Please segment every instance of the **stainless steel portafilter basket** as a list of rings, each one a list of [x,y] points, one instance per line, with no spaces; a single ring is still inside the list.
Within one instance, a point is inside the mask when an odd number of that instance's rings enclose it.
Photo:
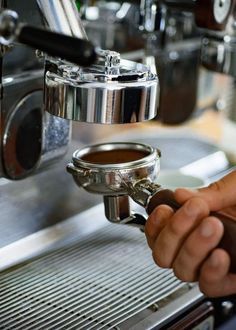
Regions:
[[[128,193],[127,189],[134,185],[139,181],[144,179],[155,182],[160,170],[160,153],[158,150],[144,144],[130,143],[108,143],[95,145],[76,151],[73,155],[72,163],[68,164],[67,169],[73,176],[77,184],[89,192],[105,195],[127,195]]]
[[[111,222],[128,224],[137,226],[143,228],[147,219],[142,215],[130,211],[129,196],[137,203],[147,208],[150,203],[152,195],[158,191],[163,189],[156,183],[160,169],[160,151],[148,145],[137,143],[117,143],[108,143],[95,145],[79,150],[74,153],[72,163],[68,164],[67,169],[72,175],[77,185],[92,193],[102,194],[104,198],[105,212],[106,216]]]
[[[149,215],[159,204],[167,204],[177,211],[180,206],[176,201],[174,197],[174,193],[170,190],[164,189],[156,183],[160,169],[160,151],[148,145],[137,143],[106,143],[91,146],[77,151],[73,154],[72,162],[68,164],[67,169],[72,175],[77,185],[92,193],[102,194],[104,198],[105,213],[108,220],[114,223],[126,224],[135,226],[144,229],[146,221],[146,217],[138,213],[134,213],[130,210],[129,197],[145,208]],[[235,218],[223,211],[210,213],[215,216],[222,221],[224,228],[224,234],[219,246],[227,251],[231,258],[231,271],[236,273],[236,223]]]

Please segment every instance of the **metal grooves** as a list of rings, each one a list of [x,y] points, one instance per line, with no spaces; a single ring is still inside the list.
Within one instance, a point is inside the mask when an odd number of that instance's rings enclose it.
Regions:
[[[108,224],[103,228],[96,231],[71,247],[58,250],[29,262],[11,270],[2,272],[0,276],[0,292],[1,296],[0,311],[0,329],[22,329],[26,330],[53,329],[82,329],[86,330],[93,329],[115,329],[126,320],[172,294],[185,285],[175,278],[171,271],[160,269],[154,265],[150,252],[147,247],[144,235],[136,229]]]

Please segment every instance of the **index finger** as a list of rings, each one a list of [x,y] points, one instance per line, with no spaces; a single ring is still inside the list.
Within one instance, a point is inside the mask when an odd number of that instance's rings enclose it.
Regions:
[[[202,198],[206,201],[209,207],[212,211],[216,211],[230,206],[235,205],[236,195],[236,188],[235,190],[236,182],[236,170],[235,170],[217,181],[212,183],[207,187],[201,188],[195,191],[191,190],[185,189],[180,188],[175,190],[175,197],[177,201],[181,204],[185,202],[189,199],[193,197],[197,197]]]
[[[153,254],[154,258],[161,267],[168,268],[172,266],[172,264],[185,240],[188,236],[196,227],[201,220],[209,215],[209,209],[205,201],[199,198],[195,197],[189,200],[179,209],[175,213],[167,224],[158,236],[153,250]]]

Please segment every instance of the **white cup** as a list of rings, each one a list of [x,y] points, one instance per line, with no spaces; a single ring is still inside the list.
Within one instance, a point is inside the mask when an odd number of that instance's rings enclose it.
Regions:
[[[193,175],[188,175],[181,172],[181,170],[161,170],[157,179],[157,183],[161,185],[163,188],[167,188],[173,190],[177,188],[186,188],[195,189],[200,188],[206,185],[206,184],[205,180],[197,176]]]

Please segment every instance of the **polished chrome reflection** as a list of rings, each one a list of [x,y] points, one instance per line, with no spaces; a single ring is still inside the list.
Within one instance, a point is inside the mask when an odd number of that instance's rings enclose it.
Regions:
[[[212,38],[204,37],[202,44],[202,52],[201,59],[203,64],[209,69],[214,71],[223,73],[228,74],[236,78],[236,56],[235,58],[236,50],[236,36],[221,36],[218,38]]]
[[[51,30],[83,39],[88,39],[82,23],[76,6],[75,1],[71,0],[37,0],[38,5],[40,9],[44,20]]]
[[[63,118],[82,122],[95,123],[102,123],[109,124],[139,122],[152,119],[156,116],[159,91],[159,85],[157,76],[151,73],[150,68],[142,64],[120,59],[119,53],[109,51],[101,51],[98,62],[92,67],[83,69],[75,66],[64,63],[58,63],[56,70],[50,68],[46,73],[45,84],[45,102],[46,110],[52,114]]]
[[[148,204],[150,197],[162,188],[155,183],[160,170],[160,152],[156,149],[150,146],[138,143],[113,143],[99,144],[76,151],[73,156],[73,162],[67,165],[67,169],[72,175],[78,186],[83,187],[86,191],[104,195],[104,200],[105,214],[108,220],[114,223],[125,224],[137,227],[143,230],[147,219],[142,214],[131,212],[129,204],[129,196],[137,203],[145,208]]]
[[[158,175],[160,170],[160,155],[158,150],[148,145],[137,143],[114,142],[112,143],[108,143],[95,145],[79,150],[74,153],[72,162],[67,166],[67,170],[72,174],[77,184],[88,192],[105,195],[122,195],[127,194],[127,185],[133,185],[142,179],[146,179],[152,181],[156,181]],[[102,157],[108,161],[105,164],[101,158]],[[95,160],[95,157],[99,157],[99,162]],[[123,155],[122,160],[120,155]]]

